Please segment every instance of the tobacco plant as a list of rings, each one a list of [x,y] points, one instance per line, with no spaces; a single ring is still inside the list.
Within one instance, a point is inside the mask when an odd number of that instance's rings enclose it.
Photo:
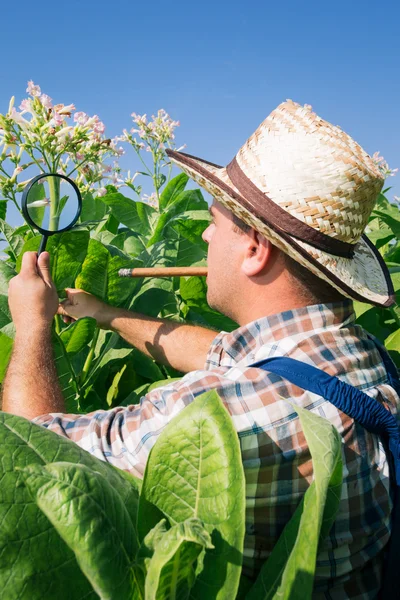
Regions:
[[[318,541],[326,536],[335,517],[341,484],[340,444],[337,432],[327,421],[296,407],[313,457],[314,480],[255,583],[240,576],[245,517],[245,484],[236,431],[215,392],[198,399],[166,427],[150,454],[143,483],[89,455],[74,444],[23,419],[5,414],[0,415],[0,584],[3,599],[69,598],[157,599],[168,598],[231,599],[307,598],[311,595]],[[17,112],[12,99],[7,114],[0,116],[0,229],[4,258],[0,262],[0,383],[4,376],[12,349],[14,330],[7,302],[8,281],[18,272],[24,252],[38,249],[40,237],[22,222],[14,227],[6,222],[8,203],[20,211],[19,198],[27,179],[41,172],[60,172],[75,178],[83,196],[83,212],[74,230],[50,237],[48,243],[53,277],[61,300],[67,288],[80,287],[110,304],[177,321],[197,323],[217,330],[232,330],[236,324],[207,306],[205,279],[198,277],[178,278],[127,279],[118,277],[118,269],[139,266],[183,266],[206,265],[206,247],[200,235],[209,221],[208,206],[199,189],[189,189],[186,174],[173,176],[164,149],[174,147],[176,123],[163,110],[151,119],[133,113],[133,127],[111,140],[104,135],[105,126],[96,115],[91,117],[69,105],[56,104],[30,81],[27,98]],[[181,375],[173,369],[157,363],[122,341],[117,334],[100,330],[93,319],[85,318],[67,326],[58,318],[54,320],[53,345],[58,375],[68,412],[86,412],[139,402],[141,396],[158,383]],[[400,289],[400,212],[396,203],[389,202],[385,192],[379,198],[368,227],[368,236],[378,247],[391,272],[397,294]],[[355,302],[358,322],[383,341],[400,367],[399,308],[383,309]],[[134,153],[140,170],[125,174],[115,159],[124,152],[120,144]],[[374,157],[386,175],[394,174],[378,154]],[[329,453],[319,451],[321,439],[329,445]],[[183,459],[189,450],[195,454],[187,455],[189,468],[182,470]],[[215,498],[212,511],[205,498]],[[214,458],[205,460],[205,448]]]

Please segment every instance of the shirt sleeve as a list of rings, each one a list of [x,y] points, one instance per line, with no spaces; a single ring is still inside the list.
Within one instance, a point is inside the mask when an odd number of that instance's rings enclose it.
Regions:
[[[226,336],[226,332],[222,331],[214,338],[212,342],[206,358],[205,367],[206,370],[212,370],[221,365],[221,360],[224,353],[223,342],[224,337]]]
[[[204,370],[190,373],[177,382],[157,388],[142,397],[139,404],[105,410],[100,410],[85,414],[69,414],[55,413],[36,417],[33,422],[75,442],[81,447],[95,456],[137,476],[142,477],[150,450],[167,424],[197,396],[206,391],[223,386],[223,378]]]

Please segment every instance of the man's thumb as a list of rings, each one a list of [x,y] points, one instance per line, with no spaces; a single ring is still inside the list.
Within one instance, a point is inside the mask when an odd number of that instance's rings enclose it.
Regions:
[[[50,268],[50,256],[48,252],[42,252],[38,258],[37,265],[39,273],[44,281],[48,284],[52,284],[52,280]]]

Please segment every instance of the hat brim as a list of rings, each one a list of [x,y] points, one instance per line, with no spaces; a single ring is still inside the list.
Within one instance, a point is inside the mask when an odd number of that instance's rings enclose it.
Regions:
[[[317,249],[309,244],[293,237],[269,223],[265,218],[261,219],[244,208],[241,195],[228,176],[226,168],[185,153],[167,150],[168,158],[180,168],[218,201],[244,221],[253,227],[283,251],[305,267],[348,297],[362,302],[366,302],[377,306],[388,307],[395,303],[395,296],[393,286],[388,269],[379,252],[369,239],[364,234],[357,244],[352,258],[339,257]]]

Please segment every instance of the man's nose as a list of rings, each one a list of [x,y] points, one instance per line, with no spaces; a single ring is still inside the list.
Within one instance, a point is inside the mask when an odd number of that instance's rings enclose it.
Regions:
[[[202,238],[204,242],[209,243],[209,236],[210,232],[211,224],[203,231],[202,236]]]

